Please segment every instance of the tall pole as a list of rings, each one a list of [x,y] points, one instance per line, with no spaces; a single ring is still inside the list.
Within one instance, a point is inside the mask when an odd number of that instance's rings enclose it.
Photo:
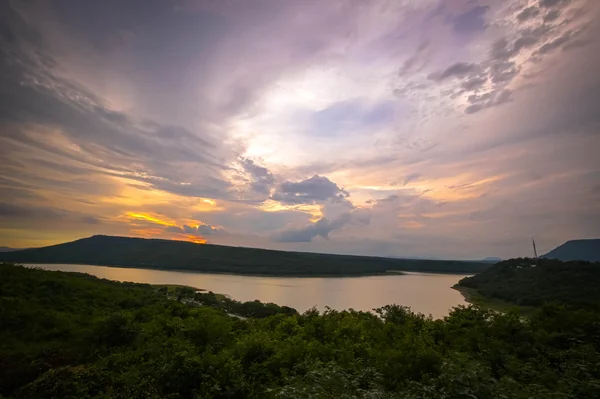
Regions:
[[[535,241],[533,237],[532,236],[532,241],[534,253],[534,259],[537,259],[538,257],[536,247]]]

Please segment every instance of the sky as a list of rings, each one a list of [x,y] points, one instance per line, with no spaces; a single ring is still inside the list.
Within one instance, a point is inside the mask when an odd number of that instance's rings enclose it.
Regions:
[[[546,252],[570,239],[600,238],[600,2],[593,0],[328,0],[32,1],[2,1],[0,12],[0,245],[18,248],[44,246],[98,234],[174,239],[205,243],[315,252],[452,259],[532,256],[531,237],[535,237],[539,252]]]

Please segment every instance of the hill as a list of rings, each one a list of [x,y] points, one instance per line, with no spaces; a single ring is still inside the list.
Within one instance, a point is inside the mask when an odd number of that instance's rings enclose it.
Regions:
[[[579,240],[570,240],[544,255],[543,258],[552,259],[556,259],[564,261],[570,261],[579,260],[593,262],[600,262],[600,239],[583,239]]]
[[[600,310],[600,291],[597,286],[600,279],[600,263],[592,263],[581,261],[562,262],[554,259],[524,259],[518,258],[497,263],[481,273],[474,276],[462,279],[458,284],[458,288],[465,288],[474,290],[485,298],[497,299],[524,306],[539,306],[549,302],[574,308],[583,308]]]
[[[502,261],[502,259],[497,257],[487,257],[483,259],[482,258],[481,262],[492,263],[496,263]]]
[[[385,273],[390,270],[404,271],[471,274],[484,270],[489,264],[458,261],[395,259],[374,257],[293,252],[216,245],[196,244],[191,242],[96,235],[92,237],[66,243],[45,247],[4,253],[0,253],[0,261],[28,263],[70,263],[171,270],[186,270],[204,272],[290,276],[317,276],[321,275],[344,276],[373,275]]]
[[[429,398],[600,398],[600,345],[597,326],[600,321],[600,313],[559,309],[542,310],[530,319],[473,307],[456,309],[444,320],[433,320],[396,305],[385,306],[373,312],[337,311],[296,313],[292,310],[253,302],[250,311],[261,310],[261,318],[238,319],[230,316],[208,294],[200,294],[201,306],[165,295],[162,288],[144,284],[120,283],[81,274],[31,269],[0,263],[0,397],[20,399],[63,398],[149,398]]]

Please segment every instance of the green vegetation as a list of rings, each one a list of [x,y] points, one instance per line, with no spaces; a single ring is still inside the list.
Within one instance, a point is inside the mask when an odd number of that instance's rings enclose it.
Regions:
[[[458,284],[458,287],[470,289],[467,293],[475,298],[475,302],[483,300],[491,301],[497,304],[504,301],[521,306],[540,306],[546,303],[554,303],[563,305],[573,308],[600,310],[600,291],[597,286],[600,279],[600,263],[592,263],[581,261],[562,262],[554,259],[538,259],[518,258],[497,263],[480,274],[462,279]]]
[[[0,263],[0,396],[11,398],[425,398],[600,398],[600,312],[549,305],[525,320],[514,312],[500,313],[476,307],[458,307],[445,320],[433,320],[394,305],[384,307],[373,313],[329,310],[322,314],[313,309],[301,315],[288,309],[252,304],[246,311],[274,309],[271,313],[243,320],[227,315],[228,302],[209,293],[196,293],[192,288],[178,287],[170,293],[168,288],[139,284],[110,282],[83,274],[36,270]],[[167,299],[174,293],[180,300]]]
[[[479,272],[490,266],[488,264],[472,262],[400,259],[278,251],[250,248],[197,244],[181,241],[104,236],[94,236],[72,242],[47,247],[4,253],[0,253],[0,261],[27,263],[57,263],[84,264],[171,270],[187,270],[205,272],[264,275],[291,276],[354,276],[383,274],[391,270],[469,274]]]
[[[503,312],[509,312],[507,311],[517,312],[524,316],[530,315],[536,311],[537,307],[519,305],[502,299],[485,296],[475,289],[464,287],[458,284],[457,284],[451,288],[453,288],[459,291],[463,296],[467,302],[485,308]]]

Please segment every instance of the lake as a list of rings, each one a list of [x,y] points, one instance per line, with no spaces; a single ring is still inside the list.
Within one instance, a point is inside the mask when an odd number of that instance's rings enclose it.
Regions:
[[[225,294],[238,301],[249,301],[257,299],[263,302],[270,302],[291,307],[303,312],[315,306],[320,310],[324,310],[326,305],[335,310],[353,309],[367,311],[390,304],[409,306],[413,311],[439,318],[446,316],[452,307],[466,304],[462,295],[451,287],[466,275],[410,273],[399,275],[352,277],[265,277],[169,271],[68,264],[28,264],[42,269],[86,273],[111,280],[155,284],[173,284],[186,285]]]

